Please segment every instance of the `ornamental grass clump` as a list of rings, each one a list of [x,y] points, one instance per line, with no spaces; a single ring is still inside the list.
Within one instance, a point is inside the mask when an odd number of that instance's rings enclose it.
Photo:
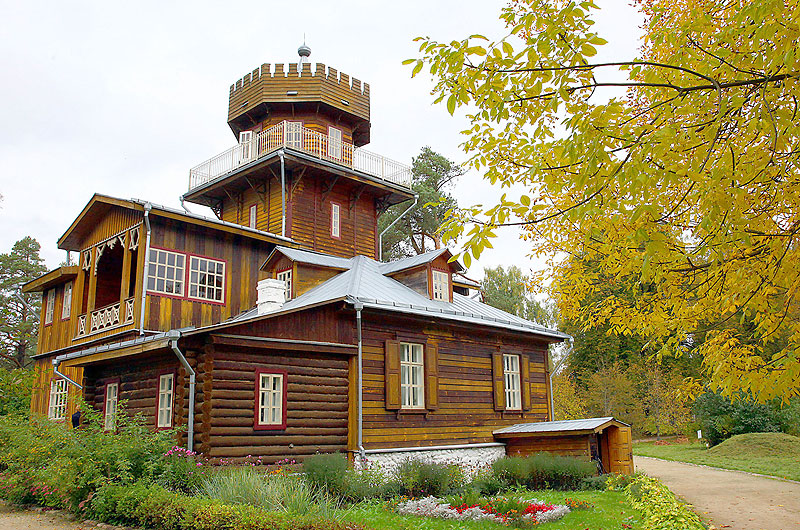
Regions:
[[[554,455],[547,453],[540,453],[527,457],[507,457],[496,460],[492,465],[493,475],[498,480],[506,487],[525,487],[533,490],[542,489],[575,490],[580,489],[584,479],[593,476],[596,472],[596,465],[592,462],[570,457]]]
[[[459,465],[455,464],[427,462],[408,458],[395,468],[393,475],[400,488],[400,493],[413,497],[440,496],[454,491],[463,487],[465,480],[464,474]]]

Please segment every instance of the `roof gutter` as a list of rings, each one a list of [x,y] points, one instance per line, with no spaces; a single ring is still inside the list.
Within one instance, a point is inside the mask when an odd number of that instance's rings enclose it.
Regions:
[[[143,205],[144,209],[144,222],[146,229],[145,251],[142,261],[143,265],[142,270],[142,286],[140,314],[140,332],[140,336],[145,335],[145,322],[144,324],[146,302],[148,265],[149,263],[149,254],[151,238],[151,226],[149,218],[149,214],[152,208],[151,202],[147,202]]]
[[[574,348],[574,337],[570,336],[568,340],[569,340],[569,348],[565,354],[550,373],[548,379],[550,402],[550,420],[554,421],[554,411],[553,384],[553,377],[572,352]]]
[[[195,406],[195,396],[196,374],[181,351],[178,346],[178,341],[181,336],[181,331],[173,330],[166,334],[170,339],[169,343],[170,347],[177,357],[187,374],[189,374],[189,397],[187,427],[187,450],[193,452],[194,432]]]
[[[382,231],[380,233],[378,237],[379,261],[383,262],[382,261],[382,238],[384,234],[402,218],[413,208],[415,207],[419,199],[419,195],[415,193],[413,203],[399,216]]]

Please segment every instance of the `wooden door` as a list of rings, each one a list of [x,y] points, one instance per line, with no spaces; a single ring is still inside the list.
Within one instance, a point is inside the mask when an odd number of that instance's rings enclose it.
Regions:
[[[609,453],[609,467],[606,471],[629,475],[633,474],[634,470],[632,452],[632,439],[630,427],[620,427],[612,426],[606,429],[605,435],[607,436]]]

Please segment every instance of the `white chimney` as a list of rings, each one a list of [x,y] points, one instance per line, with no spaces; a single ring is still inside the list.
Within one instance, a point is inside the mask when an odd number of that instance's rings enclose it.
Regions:
[[[265,279],[258,282],[257,287],[257,303],[258,315],[261,315],[278,310],[283,306],[286,298],[286,281],[275,279]]]

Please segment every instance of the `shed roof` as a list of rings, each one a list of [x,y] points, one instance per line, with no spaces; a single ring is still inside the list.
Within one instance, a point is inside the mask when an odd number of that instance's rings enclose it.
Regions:
[[[630,426],[611,417],[593,418],[530,423],[517,424],[494,431],[494,435],[500,437],[504,435],[516,435],[542,433],[580,433],[589,431],[594,432],[601,430],[610,425],[625,426]]]

